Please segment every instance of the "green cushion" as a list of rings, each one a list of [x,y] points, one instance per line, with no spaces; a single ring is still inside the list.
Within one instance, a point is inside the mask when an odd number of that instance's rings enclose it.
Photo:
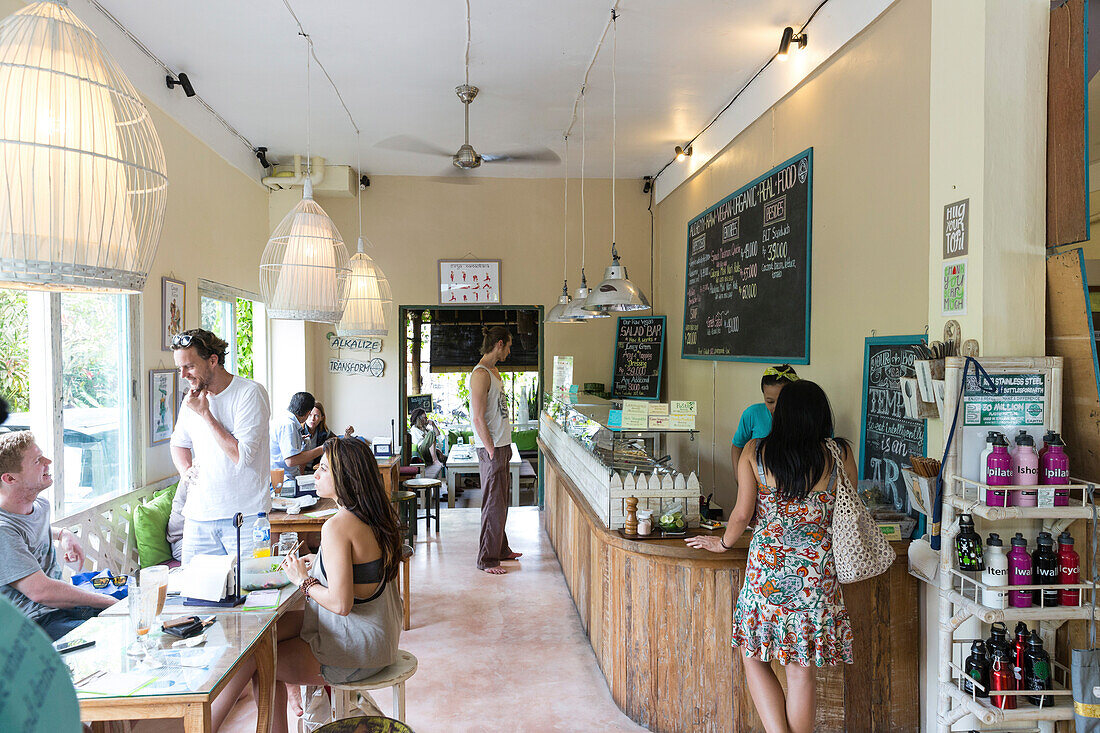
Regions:
[[[139,566],[143,568],[170,562],[173,558],[171,547],[167,539],[167,527],[178,483],[156,493],[152,499],[135,507],[133,519],[135,536],[139,557]]]

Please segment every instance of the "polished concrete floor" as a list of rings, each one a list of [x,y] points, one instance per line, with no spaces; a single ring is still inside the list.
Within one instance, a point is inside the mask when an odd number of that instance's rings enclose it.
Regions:
[[[407,723],[418,733],[464,732],[645,731],[616,708],[586,638],[551,546],[540,528],[538,510],[532,506],[510,510],[507,532],[514,551],[525,553],[521,561],[504,564],[509,574],[491,577],[474,566],[481,513],[478,508],[443,509],[441,533],[425,535],[421,524],[411,571],[411,630],[402,633],[401,646],[418,657],[420,669],[407,684]],[[223,729],[238,733],[255,730],[255,714],[250,693],[245,693]],[[375,698],[384,712],[391,713],[391,696],[387,690],[376,693]],[[155,727],[137,726],[135,731],[172,731],[160,720]],[[480,491],[467,491],[466,501],[477,505]]]

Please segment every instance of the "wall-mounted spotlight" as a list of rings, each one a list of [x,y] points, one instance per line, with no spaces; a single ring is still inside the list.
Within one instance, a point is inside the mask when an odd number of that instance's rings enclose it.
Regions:
[[[793,28],[789,26],[784,28],[777,56],[780,60],[785,60],[789,53],[792,42],[798,49],[802,49],[806,47],[808,40],[808,35],[805,33],[796,34]]]
[[[367,175],[363,174],[360,178],[360,188],[364,190],[370,186],[370,180]]]
[[[681,162],[692,155],[692,146],[689,145],[685,148],[678,146],[675,147],[675,154],[676,160]]]
[[[180,72],[176,78],[169,74],[165,77],[167,89],[173,89],[177,86],[181,86],[184,92],[187,97],[194,97],[196,93],[186,73]]]
[[[649,175],[643,177],[643,185],[642,194],[648,194],[652,191],[653,183],[653,176],[647,176]]]
[[[270,168],[274,165],[268,161],[267,157],[268,147],[258,147],[253,151],[264,169]]]

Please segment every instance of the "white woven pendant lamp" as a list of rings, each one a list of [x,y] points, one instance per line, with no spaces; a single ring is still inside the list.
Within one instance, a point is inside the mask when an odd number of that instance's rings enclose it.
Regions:
[[[392,294],[388,280],[382,271],[365,251],[364,239],[360,236],[356,254],[351,257],[350,264],[349,292],[343,318],[336,329],[341,336],[383,336],[389,334],[386,322],[386,312],[392,304]]]
[[[261,258],[260,269],[260,285],[268,316],[275,319],[337,323],[342,317],[347,298],[350,270],[347,248],[335,224],[313,197],[312,171],[308,162],[302,200],[282,220],[270,237]],[[307,99],[306,110],[307,131],[306,160],[310,162],[310,38],[306,36]]]
[[[167,196],[167,176],[163,149],[147,110],[135,88],[86,25],[62,2],[39,2],[21,9],[0,23],[0,286],[25,289],[141,292],[159,240]]]

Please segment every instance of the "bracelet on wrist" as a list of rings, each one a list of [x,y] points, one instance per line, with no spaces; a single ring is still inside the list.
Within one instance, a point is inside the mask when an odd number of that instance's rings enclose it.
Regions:
[[[319,581],[315,577],[309,576],[301,583],[300,588],[306,598],[310,600],[310,589],[314,586],[319,584]]]
[[[725,545],[724,541],[724,537],[720,537],[719,540],[720,544],[723,549],[723,550],[728,551],[732,549],[732,546],[729,546]]]

